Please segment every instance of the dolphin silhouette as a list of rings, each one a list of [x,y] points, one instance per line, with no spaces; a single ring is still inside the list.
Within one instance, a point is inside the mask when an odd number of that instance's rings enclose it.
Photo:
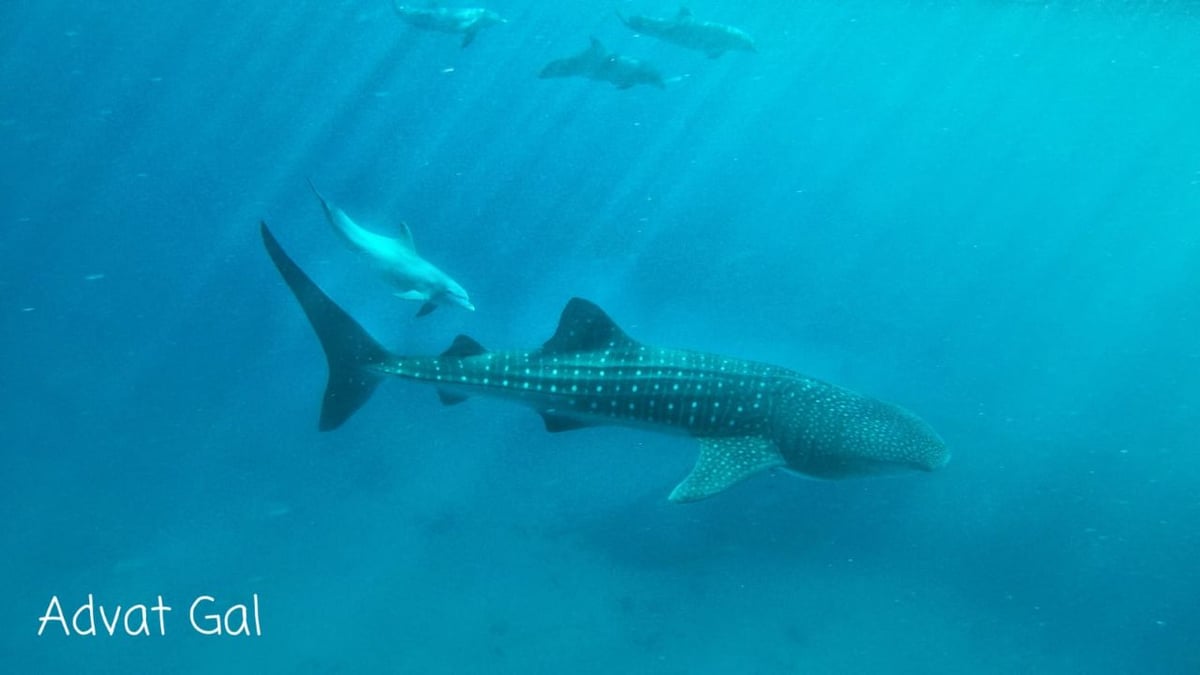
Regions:
[[[370,231],[358,225],[342,210],[328,201],[309,179],[309,185],[319,202],[328,221],[348,246],[372,261],[389,282],[397,288],[395,295],[404,299],[424,301],[416,316],[425,316],[442,304],[452,304],[471,311],[475,309],[464,289],[448,275],[417,253],[411,232],[404,222],[399,223],[397,238],[389,238]]]
[[[700,455],[692,471],[670,494],[671,501],[688,502],[710,497],[753,475],[778,466],[813,477],[836,478],[910,470],[932,471],[946,464],[950,456],[941,438],[924,422],[906,410],[779,367],[712,354],[647,346],[632,339],[596,305],[575,297],[565,307],[555,334],[537,350],[492,352],[462,334],[440,356],[412,357],[391,354],[335,303],[288,257],[264,222],[259,226],[269,256],[301,305],[321,343],[327,359],[328,375],[318,429],[335,430],[366,402],[383,378],[391,376],[433,384],[443,404],[453,405],[475,394],[506,398],[530,406],[540,414],[548,431],[561,432],[604,423],[686,434],[700,441]]]
[[[638,33],[652,36],[683,47],[704,52],[711,58],[717,58],[727,51],[735,50],[757,52],[753,39],[744,31],[733,26],[712,22],[696,20],[687,8],[681,8],[675,17],[667,19],[635,15],[627,18],[618,12],[617,16],[626,26]]]
[[[588,48],[576,55],[552,61],[543,67],[539,75],[541,79],[567,77],[582,77],[595,80],[610,82],[619,89],[627,89],[638,84],[646,84],[665,89],[665,84],[660,73],[651,66],[642,61],[608,52],[599,40],[593,37]]]
[[[451,8],[439,7],[413,8],[393,2],[394,11],[403,21],[419,29],[462,35],[461,47],[465,48],[473,42],[480,30],[493,25],[508,22],[494,11],[482,8]]]

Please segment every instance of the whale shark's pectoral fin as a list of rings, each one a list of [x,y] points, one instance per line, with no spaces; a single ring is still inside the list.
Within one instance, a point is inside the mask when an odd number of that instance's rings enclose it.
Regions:
[[[735,437],[700,438],[701,449],[699,457],[692,471],[672,492],[669,497],[670,501],[679,503],[696,501],[710,497],[751,476],[767,469],[784,465],[785,461],[775,443],[761,437]]]

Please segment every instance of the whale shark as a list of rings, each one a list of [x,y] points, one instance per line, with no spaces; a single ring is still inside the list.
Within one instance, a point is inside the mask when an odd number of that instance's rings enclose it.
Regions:
[[[481,29],[507,21],[494,11],[482,8],[449,8],[434,6],[419,8],[410,7],[393,2],[394,11],[405,22],[419,29],[462,35],[461,47],[465,48],[474,41]]]
[[[665,89],[665,83],[660,73],[651,66],[639,60],[608,52],[598,39],[593,37],[589,47],[582,52],[573,56],[552,61],[543,67],[539,75],[541,79],[567,77],[580,77],[609,82],[619,89],[627,89],[638,84],[646,84]]]
[[[411,232],[404,222],[399,223],[396,238],[385,237],[360,226],[341,209],[331,203],[321,194],[310,179],[309,185],[319,202],[329,223],[348,246],[370,260],[397,290],[394,294],[404,299],[424,302],[416,316],[425,316],[443,304],[455,305],[471,311],[475,309],[463,287],[440,269],[417,253]]]
[[[735,50],[756,52],[754,41],[745,31],[729,25],[695,19],[687,8],[681,8],[674,18],[658,18],[636,15],[627,18],[618,12],[618,18],[628,27],[638,33],[651,36],[686,48],[704,52],[711,58],[717,58],[727,51]]]
[[[559,432],[606,424],[685,434],[699,441],[699,456],[691,472],[668,495],[672,502],[691,502],[711,497],[752,476],[777,467],[813,477],[830,479],[911,470],[933,471],[949,461],[947,446],[930,426],[907,410],[780,367],[714,354],[649,346],[634,340],[594,303],[575,297],[567,303],[554,334],[539,349],[492,352],[470,337],[458,335],[447,350],[436,356],[400,356],[385,349],[314,283],[283,249],[264,222],[259,228],[269,257],[300,304],[323,348],[329,372],[317,428],[325,432],[340,427],[364,404],[384,379],[392,377],[432,384],[444,405],[457,404],[476,394],[509,399],[532,408],[542,417],[546,431]]]

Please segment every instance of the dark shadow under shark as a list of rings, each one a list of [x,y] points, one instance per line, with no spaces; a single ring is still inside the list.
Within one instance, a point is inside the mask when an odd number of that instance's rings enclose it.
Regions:
[[[327,295],[291,260],[263,222],[261,232],[268,254],[305,312],[324,349],[329,370],[318,429],[335,430],[369,399],[375,388],[389,375],[433,384],[442,402],[451,406],[475,394],[507,398],[531,407],[540,414],[548,431],[561,432],[605,423],[686,434],[700,441],[700,455],[691,473],[669,494],[673,502],[690,502],[710,497],[755,474],[777,466],[818,478],[838,478],[913,470],[931,471],[946,465],[950,455],[942,440],[925,422],[903,409],[779,367],[712,354],[647,346],[630,338],[598,306],[576,297],[566,305],[555,333],[539,350],[491,352],[467,336],[461,335],[439,356],[409,357],[389,353]]]

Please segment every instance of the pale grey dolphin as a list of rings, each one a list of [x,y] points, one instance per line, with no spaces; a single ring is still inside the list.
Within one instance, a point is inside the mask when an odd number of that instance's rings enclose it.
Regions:
[[[325,199],[310,179],[309,184],[331,225],[349,247],[368,258],[397,289],[396,296],[406,299],[424,301],[416,316],[424,316],[443,304],[453,304],[471,311],[475,309],[461,285],[417,253],[410,230],[404,222],[398,223],[398,238],[389,238],[370,231],[358,225],[342,210]]]
[[[681,8],[676,16],[670,19],[641,16],[636,15],[626,18],[618,12],[618,16],[623,23],[635,32],[652,36],[683,47],[704,52],[711,58],[719,57],[727,51],[736,50],[757,52],[753,39],[744,31],[733,26],[712,22],[696,20],[687,8]]]
[[[638,84],[646,84],[665,89],[665,84],[660,73],[649,65],[639,60],[607,52],[599,40],[593,37],[589,48],[574,56],[555,60],[545,65],[539,74],[539,78],[580,77],[609,82],[620,89],[626,89]]]
[[[710,497],[755,474],[777,467],[820,478],[837,478],[914,470],[932,471],[946,465],[950,454],[940,437],[923,421],[905,409],[782,368],[713,354],[647,346],[632,339],[596,305],[576,297],[566,305],[555,334],[537,350],[492,352],[462,334],[440,356],[412,357],[392,354],[375,341],[352,317],[339,307],[289,258],[263,222],[260,230],[270,257],[304,310],[325,351],[329,372],[319,422],[320,430],[337,429],[362,406],[385,377],[397,377],[435,385],[443,404],[456,404],[475,394],[511,399],[535,409],[549,432],[558,432],[607,423],[684,434],[699,440],[700,456],[691,472],[670,494],[671,501],[686,502]]]
[[[420,8],[411,7],[392,2],[396,13],[403,21],[419,29],[463,35],[461,45],[465,48],[474,41],[479,31],[486,27],[507,22],[494,11],[483,8],[450,8],[435,6]]]

